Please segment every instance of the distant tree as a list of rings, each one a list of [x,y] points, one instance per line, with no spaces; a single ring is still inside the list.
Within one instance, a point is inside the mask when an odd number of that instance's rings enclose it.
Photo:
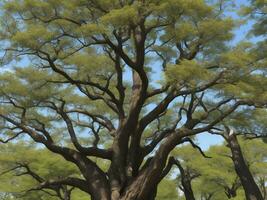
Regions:
[[[180,170],[178,181],[181,181],[181,186],[179,186],[183,192],[186,200],[203,199],[229,199],[233,198],[237,196],[237,191],[241,186],[239,179],[234,170],[233,164],[229,158],[229,151],[226,147],[220,146],[214,146],[204,153],[210,158],[206,158],[191,147],[187,146],[180,149],[178,147],[175,156],[179,161],[180,165],[178,167]],[[180,171],[183,170],[185,175],[186,180],[188,180],[188,184],[183,184],[183,173]],[[186,194],[186,192],[190,191],[191,195]],[[185,185],[187,185],[187,190],[185,190]]]
[[[180,164],[179,168],[181,168],[187,172],[187,177],[197,177],[190,180],[190,187],[193,194],[194,198],[187,197],[181,179],[182,173],[180,172],[178,178],[179,183],[182,186],[179,186],[184,193],[186,200],[195,199],[213,199],[211,200],[219,199],[245,199],[245,194],[242,187],[242,184],[235,170],[235,166],[232,160],[232,156],[230,148],[224,145],[216,145],[209,148],[205,153],[206,155],[212,158],[205,158],[193,148],[189,146],[177,148],[174,155],[176,159],[178,159]],[[259,139],[253,141],[242,138],[237,139],[243,151],[244,160],[257,184],[261,190],[264,200],[266,197],[266,185],[265,187],[266,179],[266,154],[267,148],[266,144]]]
[[[156,200],[174,200],[179,199],[178,194],[177,188],[177,184],[176,181],[170,178],[167,178],[161,181],[158,187],[156,198]]]
[[[71,177],[67,174],[55,180],[53,185],[64,182],[64,186],[78,188],[88,194],[94,200],[155,200],[158,185],[168,173],[174,163],[170,160],[169,155],[176,146],[189,141],[189,138],[200,133],[215,131],[225,132],[225,123],[230,122],[236,113],[247,119],[246,111],[266,107],[267,97],[266,58],[260,52],[262,47],[246,41],[233,46],[229,45],[233,38],[233,31],[239,23],[227,15],[228,11],[228,1],[179,0],[12,0],[6,0],[1,5],[1,37],[3,52],[2,64],[7,68],[0,73],[0,84],[1,106],[0,111],[2,144],[14,140],[31,140],[55,154],[61,155],[65,160],[79,169],[80,177]],[[261,194],[257,191],[246,190],[248,200],[263,200]],[[106,162],[106,167],[102,168],[97,161]],[[249,179],[250,184],[254,184],[253,179]]]
[[[267,195],[267,189],[266,185],[267,175],[266,169],[267,165],[266,158],[267,147],[266,143],[261,140],[262,139],[252,140],[244,139],[241,138],[238,140],[239,142],[242,150],[247,164],[248,165],[259,188],[260,189],[264,199],[266,199]]]
[[[14,145],[10,144],[3,148],[1,148],[0,155],[0,166],[1,164],[0,178],[1,182],[0,191],[5,193],[11,197],[23,200],[34,199],[51,200],[55,199],[64,200],[68,200],[82,199],[81,191],[78,199],[73,196],[72,194],[75,188],[67,186],[64,182],[54,184],[53,180],[63,179],[67,176],[78,177],[80,176],[77,169],[73,166],[71,166],[61,158],[58,156],[53,155],[44,149],[36,149],[36,147],[31,147],[23,143]]]
[[[242,135],[248,139],[252,139],[264,137],[266,136],[266,109],[258,108],[253,110],[249,109],[240,111],[232,115],[231,119],[225,120],[224,126],[225,128],[220,130],[214,131],[210,131],[211,133],[221,135],[225,140],[228,146],[231,151],[231,158],[234,164],[235,170],[240,179],[242,185],[244,189],[247,199],[251,199],[256,198],[256,199],[263,198],[259,187],[253,177],[253,173],[250,171],[248,163],[247,163],[243,152],[238,140],[238,136]]]
[[[193,180],[201,175],[199,170],[196,166],[192,166],[192,162],[195,160],[203,159],[202,158],[197,151],[191,148],[193,147],[189,146],[187,146],[180,148],[176,148],[172,154],[174,161],[173,161],[179,171],[178,182],[179,182],[178,186],[179,190],[183,192],[184,195],[186,200],[195,200],[195,197],[192,186],[192,182]]]

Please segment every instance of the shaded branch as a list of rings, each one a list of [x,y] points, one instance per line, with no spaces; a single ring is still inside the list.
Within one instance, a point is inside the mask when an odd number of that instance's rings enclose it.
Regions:
[[[200,152],[203,157],[208,158],[212,158],[208,156],[202,151],[201,147],[200,147],[193,142],[190,138],[186,137],[187,138],[183,138],[181,141],[181,143],[188,142],[192,145],[192,147],[196,149]]]
[[[13,136],[5,140],[1,139],[0,138],[0,143],[7,143],[12,140],[15,139],[23,133],[23,131],[21,131],[17,133]]]

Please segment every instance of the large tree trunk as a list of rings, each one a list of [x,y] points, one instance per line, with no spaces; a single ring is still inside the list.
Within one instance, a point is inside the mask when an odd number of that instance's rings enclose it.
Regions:
[[[175,132],[174,132],[167,137],[166,137],[164,141],[159,148],[152,159],[151,159],[147,165],[147,166],[140,170],[138,176],[134,177],[134,179],[131,183],[126,189],[121,199],[122,200],[145,200],[149,199],[154,190],[157,186],[164,170],[166,166],[166,162],[169,154],[172,149],[182,141],[180,140],[188,134],[188,130],[186,129],[180,129],[179,131]]]
[[[245,192],[246,198],[248,200],[263,200],[262,194],[261,194],[260,190],[255,182],[253,177],[246,163],[242,152],[236,136],[235,134],[231,134],[228,138],[228,144],[231,150],[233,163],[234,163],[235,170],[240,179],[242,185]]]

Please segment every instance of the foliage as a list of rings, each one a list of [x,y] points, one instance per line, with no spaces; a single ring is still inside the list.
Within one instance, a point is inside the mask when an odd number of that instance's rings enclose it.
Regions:
[[[212,195],[212,199],[228,199],[225,192],[228,192],[224,189],[231,188],[235,184],[239,185],[236,191],[236,196],[230,198],[236,200],[245,198],[243,190],[238,177],[235,172],[233,163],[231,159],[231,154],[229,148],[225,146],[225,144],[211,146],[205,153],[206,155],[212,158],[205,158],[195,149],[188,145],[184,147],[176,148],[173,155],[180,160],[182,165],[184,169],[189,169],[191,174],[201,174],[192,180],[192,186],[196,199],[200,199]],[[252,173],[261,189],[266,191],[266,186],[262,187],[261,188],[262,180],[266,180],[266,144],[261,140],[248,140],[241,137],[239,140],[242,149],[246,160],[249,166]],[[180,185],[180,175],[178,172],[178,185]]]
[[[257,39],[257,43],[248,39],[234,45],[235,31],[240,26],[240,18],[236,19],[229,14],[235,12],[229,6],[229,1],[181,0],[56,0],[5,0],[1,6],[1,25],[0,38],[3,56],[0,77],[0,94],[1,98],[0,119],[0,142],[5,143],[13,141],[7,149],[4,159],[14,157],[9,161],[5,161],[7,167],[18,161],[33,163],[31,167],[44,178],[39,181],[39,186],[55,189],[55,185],[61,189],[75,188],[74,193],[79,193],[78,189],[97,200],[117,200],[150,199],[154,197],[161,180],[174,189],[172,180],[165,178],[170,170],[168,159],[173,149],[180,145],[189,168],[200,165],[191,162],[185,147],[181,144],[189,140],[194,147],[193,138],[200,133],[229,134],[229,130],[241,135],[252,137],[262,137],[266,131],[266,104],[267,100],[266,57],[263,52],[266,47],[264,28],[266,23],[264,1],[251,0],[248,7],[242,8],[241,15],[250,17],[247,22],[253,19],[255,24],[251,31]],[[218,156],[222,151],[215,148],[214,158],[207,168],[213,172],[205,177],[205,182],[228,185],[235,181],[230,163],[227,159]],[[33,182],[28,180],[18,187],[29,188]],[[207,165],[203,163],[203,168],[198,168],[205,175]],[[225,171],[216,165],[223,161]],[[33,146],[23,146],[23,142],[31,142]],[[10,147],[16,149],[16,153],[8,152]],[[193,157],[199,155],[192,151]],[[162,187],[157,191],[165,191]],[[167,197],[173,195],[166,192]],[[224,173],[218,173],[218,168]],[[27,154],[26,158],[20,153]],[[228,178],[217,177],[223,175]]]

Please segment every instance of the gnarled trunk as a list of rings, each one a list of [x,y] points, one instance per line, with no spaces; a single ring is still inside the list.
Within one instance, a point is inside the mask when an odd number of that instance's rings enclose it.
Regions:
[[[228,136],[228,144],[231,150],[233,163],[234,163],[235,170],[240,179],[242,185],[245,192],[246,198],[248,200],[263,200],[262,194],[261,194],[260,190],[255,182],[253,177],[246,163],[241,149],[236,136],[237,135],[233,134]]]

